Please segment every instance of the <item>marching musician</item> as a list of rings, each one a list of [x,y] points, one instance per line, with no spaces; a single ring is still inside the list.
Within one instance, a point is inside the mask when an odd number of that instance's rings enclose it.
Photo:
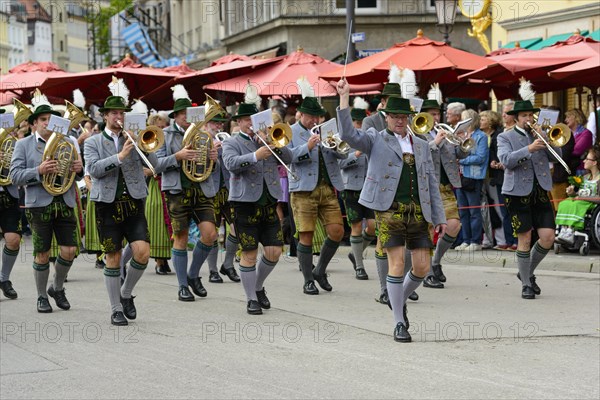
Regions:
[[[339,166],[337,160],[347,158],[347,154],[341,154],[334,149],[329,149],[319,145],[321,136],[311,133],[311,129],[316,126],[320,116],[326,113],[316,98],[309,83],[304,79],[299,79],[299,85],[304,100],[298,109],[300,115],[299,119],[292,127],[293,136],[289,146],[293,153],[292,168],[293,174],[288,175],[289,183],[290,199],[297,231],[299,232],[299,241],[297,249],[297,256],[304,279],[303,293],[316,296],[319,292],[314,283],[315,279],[323,290],[331,291],[332,287],[327,279],[326,268],[338,249],[344,233],[342,214],[335,190],[342,191],[344,187]],[[327,236],[321,247],[319,259],[314,272],[312,268],[312,247],[317,218],[319,218],[325,227]]]
[[[517,235],[517,257],[518,275],[522,283],[522,291],[521,295],[523,299],[533,299],[541,293],[534,274],[535,269],[553,246],[555,238],[555,224],[553,207],[548,194],[552,187],[552,182],[549,161],[558,161],[551,153],[542,139],[536,136],[530,126],[534,121],[534,113],[540,111],[528,100],[515,101],[514,108],[506,113],[516,117],[516,125],[498,136],[498,156],[505,170],[502,190],[507,210],[510,216],[514,230]],[[537,242],[531,247],[531,229],[536,229],[539,237]],[[559,157],[562,153],[560,148],[554,148]]]
[[[218,272],[227,276],[232,282],[239,282],[240,278],[235,269],[233,263],[239,242],[236,236],[231,209],[228,199],[229,195],[229,182],[230,174],[223,164],[222,153],[222,144],[216,137],[217,133],[222,132],[224,124],[227,120],[227,115],[223,114],[217,114],[205,122],[205,128],[211,135],[218,151],[218,163],[215,164],[216,172],[210,176],[213,178],[213,183],[218,190],[214,200],[214,208],[217,225],[223,218],[230,228],[225,243],[225,255],[224,260],[219,270],[217,270],[218,246],[218,241],[215,240],[213,247],[207,261],[210,271],[209,282],[214,283],[222,283],[223,281]]]
[[[282,196],[278,170],[278,162],[272,152],[276,153],[285,164],[290,163],[293,154],[287,147],[277,148],[264,145],[255,135],[264,135],[264,132],[253,133],[251,115],[259,112],[254,104],[242,103],[233,118],[239,125],[240,133],[223,142],[222,158],[225,166],[230,172],[230,182],[229,201],[233,210],[235,227],[242,249],[240,264],[240,275],[247,299],[247,313],[253,315],[262,314],[262,309],[269,309],[271,305],[264,287],[265,280],[275,267],[282,252],[283,234],[276,210],[277,202]],[[263,254],[257,264],[259,242],[263,247]]]
[[[344,189],[341,193],[341,197],[344,203],[347,221],[351,228],[351,232],[350,241],[351,251],[348,256],[353,265],[355,273],[355,278],[359,280],[368,280],[368,275],[364,269],[363,254],[366,248],[376,239],[375,232],[375,221],[374,212],[358,202],[363,187],[365,182],[368,160],[367,156],[358,150],[351,149],[347,159],[339,160],[339,164],[344,185]],[[362,98],[356,97],[353,102],[353,107],[351,111],[351,116],[354,128],[359,129],[366,115],[366,108],[368,105]],[[363,231],[363,220],[366,220],[366,226]]]
[[[446,227],[446,223],[437,178],[434,172],[433,163],[427,142],[407,133],[408,115],[412,114],[409,100],[398,97],[389,98],[383,111],[386,116],[387,128],[379,132],[374,129],[363,131],[356,130],[352,124],[349,107],[349,95],[350,87],[346,80],[342,79],[337,83],[337,89],[340,96],[340,106],[337,112],[342,139],[352,147],[365,153],[369,160],[365,185],[359,203],[374,210],[379,230],[380,245],[387,250],[389,261],[389,272],[387,278],[389,301],[394,313],[395,322],[394,339],[401,342],[410,342],[409,323],[406,313],[406,299],[419,286],[430,268],[430,251],[433,246],[429,233],[429,222],[443,237]],[[404,265],[405,249],[411,250],[413,255],[413,268],[404,280]]]
[[[461,226],[457,205],[457,199],[451,187],[460,188],[461,184],[459,166],[457,159],[464,159],[469,153],[461,150],[461,147],[447,141],[446,136],[447,132],[441,128],[437,130],[432,129],[428,134],[427,138],[433,161],[435,171],[439,184],[439,189],[447,222],[447,227],[444,235],[439,237],[431,262],[431,269],[423,282],[423,286],[433,288],[444,288],[445,276],[442,270],[441,260],[444,255],[453,244],[460,230]],[[442,98],[441,94],[432,93],[432,97],[424,101],[421,108],[422,112],[428,113],[432,116],[434,124],[439,124],[441,120],[441,107],[436,97]],[[439,91],[438,86],[434,90]]]
[[[173,121],[173,125],[165,131],[165,141],[163,146],[157,153],[162,173],[162,191],[165,192],[170,216],[173,235],[172,259],[178,282],[178,300],[188,302],[196,300],[190,290],[198,297],[207,297],[207,292],[201,281],[200,269],[212,249],[217,236],[213,198],[216,193],[212,178],[199,182],[192,181],[183,171],[181,164],[183,160],[191,161],[199,159],[202,150],[194,149],[189,145],[182,148],[182,143],[186,130],[190,127],[191,123],[187,121],[187,109],[193,105],[183,85],[177,85],[173,88],[174,107],[169,116]],[[193,251],[192,261],[188,270],[188,260],[187,249],[189,226],[192,219],[196,222],[201,234],[200,240],[196,244]],[[208,150],[208,157],[215,162],[218,156],[215,146]],[[215,173],[217,169],[213,169],[211,174]]]
[[[103,115],[106,125],[102,133],[88,138],[84,144],[84,152],[88,171],[92,181],[90,197],[95,203],[96,218],[101,246],[106,255],[106,265],[104,269],[104,276],[111,308],[111,324],[119,326],[128,325],[128,320],[136,319],[137,313],[132,294],[134,288],[146,269],[149,257],[149,235],[146,217],[144,215],[145,201],[148,191],[144,175],[142,159],[134,148],[135,144],[123,131],[124,114],[132,109],[128,107],[127,95],[128,91],[119,79],[120,88],[111,87],[112,96],[108,96],[99,112]],[[133,255],[127,275],[122,286],[120,280],[120,267],[122,243],[125,238],[130,245]],[[152,165],[157,165],[156,154],[150,154],[146,157]]]
[[[53,133],[47,129],[51,115],[61,116],[58,111],[54,111],[45,96],[37,89],[32,100],[33,111],[28,120],[34,133],[16,142],[11,162],[10,175],[13,185],[25,187],[25,212],[32,231],[34,258],[33,264],[35,281],[38,294],[37,309],[39,313],[51,313],[52,309],[47,296],[53,297],[58,307],[67,311],[71,306],[66,297],[63,284],[73,262],[77,248],[77,238],[76,233],[78,221],[75,211],[76,202],[75,185],[71,186],[64,194],[54,196],[45,189],[42,183],[45,175],[58,173],[60,168],[59,161],[52,159],[41,160],[46,145]],[[49,274],[49,259],[53,233],[59,246],[59,253],[55,265],[54,283],[46,290]],[[71,163],[70,172],[81,174],[84,168],[80,156]],[[72,142],[76,150],[80,150],[75,140],[65,135],[64,139]]]
[[[15,299],[19,296],[14,289],[10,280],[10,276],[19,252],[22,233],[21,214],[19,203],[19,196],[18,187],[11,182],[6,185],[0,186],[0,226],[5,242],[2,252],[0,264],[0,288],[6,298]],[[16,128],[13,132],[8,132],[7,135],[16,135]],[[3,174],[9,174],[9,170],[2,169]],[[0,153],[0,160],[4,160],[4,155]],[[0,108],[0,114],[4,114],[5,110]]]

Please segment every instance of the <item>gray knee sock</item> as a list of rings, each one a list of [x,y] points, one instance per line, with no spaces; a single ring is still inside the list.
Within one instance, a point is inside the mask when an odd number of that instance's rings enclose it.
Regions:
[[[521,281],[523,286],[531,286],[530,275],[531,269],[530,271],[531,261],[531,255],[529,251],[525,252],[517,250],[516,254],[517,258],[517,264],[520,276]]]
[[[228,234],[227,239],[225,243],[225,255],[224,259],[223,264],[226,269],[233,268],[234,266],[233,261],[238,248],[239,241],[238,241],[237,237]]]
[[[33,262],[34,276],[38,297],[42,296],[46,298],[48,297],[46,290],[50,269],[49,271],[49,263],[43,264],[38,264],[35,262]]]
[[[206,245],[200,241],[198,241],[195,246],[193,252],[192,261],[188,271],[188,278],[196,278],[199,276],[201,267],[205,261],[209,254],[212,249],[212,245]]]
[[[120,291],[120,272],[118,268],[110,268],[104,267],[104,276],[105,284],[107,289],[112,313],[119,311],[123,312],[123,308],[120,299],[121,292]]]
[[[5,244],[3,248],[2,256],[1,259],[2,261],[0,273],[0,281],[3,282],[9,280],[12,269],[16,261],[19,251],[19,249],[13,250],[8,249]]]
[[[412,270],[412,252],[409,250],[405,248],[404,267],[404,277],[407,277],[408,273]]]
[[[131,247],[129,243],[123,248],[121,256],[120,267],[121,269],[125,268],[125,266],[131,259],[133,255],[133,252]]]
[[[183,286],[187,287],[187,271],[188,255],[186,250],[181,250],[173,248],[171,250],[174,269],[175,270],[179,288],[180,287]]]
[[[69,261],[65,260],[59,255],[55,263],[55,272],[53,284],[53,288],[57,291],[61,291],[63,288],[63,284],[66,277],[72,265],[73,261]]]
[[[529,272],[530,277],[533,276],[535,270],[540,263],[545,257],[548,253],[550,249],[546,249],[542,247],[538,240],[534,245],[530,253],[530,259],[531,263],[530,268],[530,274]]]
[[[323,275],[326,273],[326,269],[330,261],[335,254],[339,246],[339,242],[336,242],[327,237],[322,245],[320,253],[319,260],[317,264],[315,273],[318,275]]]
[[[207,258],[207,263],[210,271],[213,272],[218,272],[217,266],[218,256],[219,247],[218,246],[218,241],[214,241],[212,248]]]
[[[257,282],[256,267],[254,266],[248,267],[244,267],[240,265],[239,272],[240,270],[240,277],[246,294],[247,300],[257,300],[256,291],[256,280]]]
[[[364,250],[376,239],[376,236],[372,236],[368,234],[367,234],[365,230],[364,229],[362,233],[363,243],[363,248],[362,250],[364,254]]]
[[[148,264],[142,264],[137,262],[136,260],[132,258],[130,263],[130,267],[123,285],[121,289],[121,296],[124,298],[131,298],[133,289],[143,274]]]
[[[313,258],[312,253],[312,246],[306,246],[298,242],[297,249],[297,256],[299,263],[304,278],[305,284],[309,281],[313,281],[312,268],[312,262]]]
[[[452,245],[456,239],[456,237],[453,237],[445,233],[444,236],[438,240],[432,260],[432,265],[440,265],[443,256]]]
[[[271,261],[265,258],[264,254],[260,260],[257,266],[256,279],[256,291],[262,290],[265,281],[267,277],[273,270],[277,264],[277,261]]]
[[[386,279],[389,299],[393,311],[395,322],[398,323],[400,322],[405,323],[403,312],[403,308],[406,301],[404,294],[404,289],[403,285],[404,277],[396,277],[388,275]]]
[[[413,275],[412,271],[408,273],[408,274],[404,281],[404,301],[408,300],[409,295],[413,293],[421,284],[424,278]]]
[[[384,255],[376,254],[376,266],[379,279],[380,285],[381,294],[383,294],[385,289],[387,289],[387,284],[386,280],[388,272],[388,263],[387,254],[382,254]]]
[[[351,249],[355,259],[356,263],[356,268],[364,269],[363,258],[363,240],[362,236],[351,236],[350,241]]]

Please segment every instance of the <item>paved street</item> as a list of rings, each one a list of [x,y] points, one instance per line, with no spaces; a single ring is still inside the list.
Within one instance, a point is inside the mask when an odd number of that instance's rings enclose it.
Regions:
[[[380,294],[372,248],[368,250],[366,265],[371,280],[357,282],[347,258],[349,247],[341,247],[329,270],[333,291],[315,296],[302,295],[302,279],[295,258],[283,259],[265,285],[273,307],[261,316],[246,315],[242,285],[227,281],[221,285],[208,283],[206,265],[201,272],[209,297],[190,303],[178,303],[176,277],[155,275],[153,261],[135,291],[138,319],[126,327],[111,327],[109,307],[101,270],[95,269],[90,255],[77,259],[65,287],[73,308],[65,312],[54,306],[53,314],[37,314],[30,238],[27,237],[11,279],[20,297],[16,300],[0,299],[1,338],[0,349],[0,398],[9,399],[269,398],[504,398],[597,399],[600,395],[600,257],[597,250],[585,258],[577,254],[550,254],[536,272],[543,293],[535,300],[521,300],[514,253],[491,250],[471,255],[449,251],[443,267],[448,280],[446,290],[419,288],[420,300],[408,305],[413,344],[394,343],[392,336],[394,326],[391,311],[373,300]]]

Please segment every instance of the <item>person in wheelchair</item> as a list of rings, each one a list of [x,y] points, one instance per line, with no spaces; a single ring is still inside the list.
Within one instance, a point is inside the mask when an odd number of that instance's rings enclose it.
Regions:
[[[584,219],[587,213],[595,207],[600,201],[600,168],[599,164],[600,156],[600,146],[596,145],[589,149],[583,162],[584,167],[589,173],[583,176],[583,181],[580,187],[576,189],[573,185],[567,186],[566,193],[570,198],[563,201],[559,204],[556,217],[556,224],[560,227],[560,231],[556,238],[556,242],[564,244],[573,244],[575,239],[574,231],[584,230]]]

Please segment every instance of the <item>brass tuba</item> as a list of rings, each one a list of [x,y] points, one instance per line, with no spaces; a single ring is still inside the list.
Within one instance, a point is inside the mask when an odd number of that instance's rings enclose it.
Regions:
[[[73,184],[76,173],[70,170],[74,161],[78,160],[78,153],[73,143],[64,134],[57,132],[53,132],[50,138],[47,142],[42,156],[42,160],[54,160],[58,161],[58,171],[53,173],[43,175],[42,184],[45,190],[50,194],[54,196],[62,195],[68,191]]]
[[[213,171],[214,161],[209,158],[209,152],[213,145],[213,140],[210,133],[202,129],[203,123],[220,114],[225,114],[225,110],[210,96],[206,93],[205,110],[205,117],[203,121],[197,123],[191,123],[184,135],[182,142],[182,147],[190,146],[191,149],[200,151],[200,155],[198,159],[194,160],[182,160],[182,169],[187,178],[194,182],[201,182],[206,180]]]
[[[19,128],[20,124],[28,118],[33,112],[24,104],[15,98],[13,102],[14,106],[13,112],[14,116],[14,126],[10,127],[0,127],[0,186],[6,186],[12,183],[9,174],[9,173],[12,156],[17,139],[12,133],[14,131]]]
[[[77,127],[81,127],[82,131],[81,123],[88,119],[84,112],[82,111],[76,106],[67,100],[65,100],[66,110],[63,117],[70,120],[69,131]]]

